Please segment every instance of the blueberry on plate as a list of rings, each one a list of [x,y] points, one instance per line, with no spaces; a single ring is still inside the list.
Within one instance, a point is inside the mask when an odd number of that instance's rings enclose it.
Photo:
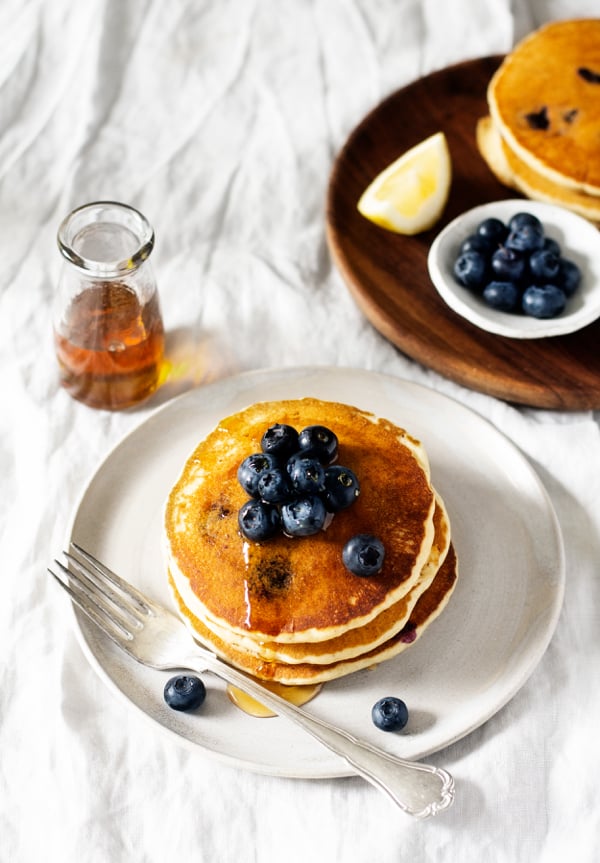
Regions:
[[[514,249],[503,246],[498,249],[492,256],[491,261],[491,268],[493,273],[497,280],[517,282],[523,277],[526,267],[526,261],[522,254]]]
[[[278,423],[269,427],[264,433],[261,440],[261,448],[263,452],[273,454],[282,461],[286,461],[298,448],[298,432],[291,425]]]
[[[400,730],[405,727],[408,721],[409,714],[405,702],[394,696],[388,696],[378,700],[372,708],[371,714],[373,723],[380,729],[386,731],[395,731]]]
[[[310,495],[281,505],[281,522],[283,530],[287,535],[295,537],[309,536],[318,533],[324,526],[327,513],[323,502],[317,495]]]
[[[542,281],[553,281],[557,277],[559,270],[560,259],[552,250],[545,248],[541,248],[532,252],[529,258],[529,269],[532,276],[536,279]]]
[[[511,312],[515,311],[519,307],[521,296],[521,292],[513,282],[509,281],[492,281],[485,286],[482,296],[487,305],[500,311]]]
[[[258,478],[257,491],[259,498],[264,501],[270,503],[281,503],[288,499],[291,495],[293,491],[292,483],[286,469],[277,467],[263,472]]]
[[[492,248],[501,244],[508,234],[508,229],[502,220],[495,217],[489,217],[481,222],[477,228],[477,235],[483,238],[489,244],[488,247]]]
[[[481,290],[486,282],[488,270],[487,259],[485,254],[477,251],[465,251],[458,256],[454,264],[453,271],[458,282],[465,287],[474,290]]]
[[[571,259],[561,258],[559,261],[559,266],[558,273],[555,280],[556,284],[565,294],[569,298],[573,295],[579,286],[581,281],[581,270]]]
[[[557,316],[564,310],[566,303],[566,296],[563,290],[552,284],[538,286],[530,286],[523,292],[522,305],[523,311],[527,314],[534,317],[542,319],[552,318]]]
[[[383,565],[385,554],[384,545],[380,539],[370,534],[358,534],[349,539],[344,546],[342,553],[342,559],[345,566],[352,573],[359,576],[369,576],[378,573]]]
[[[278,463],[276,457],[270,453],[253,453],[246,457],[238,467],[237,476],[239,482],[242,487],[251,497],[258,497],[258,481],[262,473],[277,467]]]
[[[189,711],[197,708],[204,702],[206,694],[205,686],[201,679],[192,675],[178,675],[169,679],[165,685],[164,690],[164,700],[170,708],[180,711]]]
[[[257,542],[269,539],[277,533],[280,528],[280,517],[278,509],[274,506],[264,501],[251,499],[242,506],[238,513],[238,525],[241,532],[247,539]]]
[[[360,484],[354,472],[348,468],[338,465],[328,467],[325,471],[325,492],[323,496],[326,508],[329,512],[334,513],[346,508],[352,504],[360,494]]]
[[[311,457],[293,456],[288,465],[287,471],[293,488],[297,493],[304,494],[319,494],[325,490],[325,470],[320,461],[316,458]]]
[[[324,464],[329,464],[336,458],[338,450],[338,439],[334,432],[326,427],[319,425],[313,425],[305,428],[299,433],[298,443],[301,451],[303,451],[305,455],[319,459]]]

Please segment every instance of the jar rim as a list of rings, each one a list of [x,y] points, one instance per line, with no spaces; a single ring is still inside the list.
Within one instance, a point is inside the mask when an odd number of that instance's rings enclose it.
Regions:
[[[155,236],[152,226],[141,212],[130,205],[115,201],[105,200],[84,204],[71,211],[62,221],[57,231],[57,241],[60,252],[73,265],[87,274],[102,277],[119,276],[134,271],[148,258],[154,246]],[[135,241],[130,254],[106,260],[95,260],[75,248],[76,239],[86,227],[96,224],[108,223],[109,221],[129,231]]]

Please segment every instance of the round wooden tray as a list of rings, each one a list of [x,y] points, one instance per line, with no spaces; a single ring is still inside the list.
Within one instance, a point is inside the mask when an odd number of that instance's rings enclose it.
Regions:
[[[532,340],[516,340],[484,332],[453,312],[438,295],[427,273],[427,253],[436,234],[454,217],[478,204],[519,196],[497,182],[475,147],[476,121],[487,113],[486,88],[502,57],[488,57],[455,65],[427,76],[392,94],[363,119],[351,135],[337,158],[330,179],[327,202],[327,235],[332,256],[357,304],[374,326],[403,352],[424,365],[465,386],[516,403],[538,407],[569,410],[600,409],[600,320],[571,335]],[[400,236],[375,226],[359,214],[355,205],[367,185],[384,167],[421,140],[440,130],[446,134],[452,158],[453,178],[449,200],[442,218],[431,231],[412,237]]]

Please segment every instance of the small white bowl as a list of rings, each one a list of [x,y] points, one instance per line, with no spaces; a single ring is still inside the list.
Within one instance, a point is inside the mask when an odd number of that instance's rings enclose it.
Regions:
[[[433,242],[428,255],[429,274],[438,292],[450,308],[470,322],[491,333],[519,339],[531,339],[555,336],[573,332],[584,327],[600,317],[600,232],[592,223],[561,207],[523,199],[497,201],[476,207],[456,218],[443,229]],[[487,306],[481,297],[459,284],[453,273],[453,268],[461,243],[475,231],[478,224],[488,217],[496,217],[507,223],[517,212],[528,212],[538,217],[544,226],[545,234],[559,242],[562,256],[576,262],[582,273],[581,284],[560,315],[549,319],[538,319],[525,314],[503,312]]]

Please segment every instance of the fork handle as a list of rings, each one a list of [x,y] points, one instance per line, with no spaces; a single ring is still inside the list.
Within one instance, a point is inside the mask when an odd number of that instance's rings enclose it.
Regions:
[[[292,721],[330,750],[344,759],[354,772],[388,795],[401,810],[418,818],[423,818],[434,815],[450,806],[454,800],[455,790],[453,777],[442,768],[397,758],[310,714],[268,690],[259,683],[221,661],[215,655],[190,656],[184,666],[200,673],[208,669],[223,679],[241,689],[278,714]]]

